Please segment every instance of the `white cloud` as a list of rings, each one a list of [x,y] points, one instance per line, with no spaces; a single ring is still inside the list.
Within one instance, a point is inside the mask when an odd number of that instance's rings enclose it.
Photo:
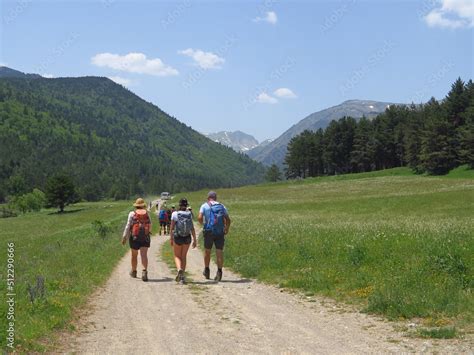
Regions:
[[[260,103],[271,104],[275,104],[279,101],[277,99],[271,96],[264,92],[263,92],[259,94],[256,99],[256,102]]]
[[[278,20],[277,15],[274,11],[270,11],[266,12],[266,17],[261,17],[259,16],[253,19],[254,22],[266,22],[274,25],[275,24],[276,24]]]
[[[52,74],[45,73],[40,75],[44,78],[54,78],[54,75]]]
[[[130,84],[132,80],[118,76],[109,76],[108,78],[113,81],[121,85],[126,86]]]
[[[8,65],[6,63],[2,62],[0,62],[0,67],[5,67]]]
[[[165,65],[160,58],[151,59],[147,59],[146,55],[142,53],[136,53],[132,52],[122,56],[117,54],[107,53],[100,53],[91,58],[92,65],[93,64],[100,67],[106,67],[121,71],[159,76],[168,76],[179,75],[178,71],[170,66]]]
[[[287,88],[280,88],[274,91],[274,95],[280,98],[290,99],[295,98],[297,98],[296,94],[291,90]]]
[[[186,49],[178,51],[178,53],[190,57],[194,60],[195,64],[204,69],[220,69],[222,64],[225,62],[225,59],[211,52],[205,52],[199,49],[195,50],[191,48]]]
[[[424,18],[425,22],[431,27],[449,28],[453,29],[465,27],[474,27],[474,1],[470,0],[440,0],[440,6],[430,11]]]

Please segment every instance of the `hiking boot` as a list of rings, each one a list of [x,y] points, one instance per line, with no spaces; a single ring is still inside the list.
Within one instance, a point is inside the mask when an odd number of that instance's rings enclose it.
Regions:
[[[223,276],[222,270],[218,270],[214,279],[216,281],[221,281],[222,279],[222,274]]]
[[[175,281],[178,282],[185,276],[183,276],[183,272],[182,270],[178,270],[178,272],[175,278]]]
[[[142,280],[144,281],[148,281],[148,279],[147,270],[143,270],[142,273]]]
[[[179,284],[183,285],[187,284],[186,283],[184,275],[181,275],[180,279],[179,280]]]
[[[132,270],[129,274],[132,278],[136,278],[137,276],[137,271],[136,270]]]
[[[207,279],[210,279],[210,269],[207,267],[206,267],[203,272],[203,276]]]

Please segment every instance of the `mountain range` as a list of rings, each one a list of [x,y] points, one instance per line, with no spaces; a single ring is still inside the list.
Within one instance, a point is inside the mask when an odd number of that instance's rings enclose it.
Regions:
[[[314,131],[320,128],[325,128],[332,120],[336,120],[345,116],[349,116],[357,119],[363,117],[372,118],[385,111],[393,103],[385,102],[380,102],[368,100],[348,100],[339,105],[328,108],[311,114],[294,125],[276,139],[265,145],[260,145],[248,151],[247,154],[253,159],[266,165],[276,164],[281,167],[284,162],[287,146],[291,139],[306,130]]]
[[[230,132],[228,131],[221,131],[221,132],[206,134],[205,135],[212,140],[232,148],[238,152],[246,152],[254,148],[260,144],[252,135],[239,131]]]
[[[248,153],[249,151],[258,147],[262,147],[267,145],[273,140],[269,139],[262,141],[264,142],[259,143],[257,139],[251,135],[240,131],[236,131],[232,132],[228,131],[221,131],[221,132],[205,134],[204,135],[209,138],[216,142],[218,142],[231,148],[238,152],[244,153]]]

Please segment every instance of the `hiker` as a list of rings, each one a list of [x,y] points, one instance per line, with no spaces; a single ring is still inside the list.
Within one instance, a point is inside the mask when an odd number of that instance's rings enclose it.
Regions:
[[[178,211],[173,212],[171,218],[170,241],[171,246],[173,247],[175,264],[178,271],[175,281],[184,284],[185,282],[186,257],[191,243],[191,235],[192,237],[192,245],[195,249],[197,242],[196,235],[191,213],[187,210],[188,202],[186,198],[182,198],[179,202],[179,207]]]
[[[167,226],[169,217],[167,211],[166,211],[163,206],[162,208],[159,212],[158,217],[160,225],[160,230],[159,234],[161,237],[162,233],[163,232],[164,232],[163,236],[167,234]]]
[[[216,281],[221,281],[223,273],[222,270],[224,260],[223,253],[225,238],[229,231],[231,220],[225,207],[222,203],[217,202],[217,193],[211,190],[208,194],[208,201],[202,205],[199,212],[198,219],[199,223],[203,226],[205,252],[204,261],[205,266],[203,274],[206,279],[210,279],[210,267],[209,269],[212,248],[215,244],[218,270],[214,279]]]
[[[133,205],[135,207],[135,211],[131,211],[128,216],[127,223],[124,230],[122,238],[122,243],[124,246],[128,237],[131,250],[131,270],[130,275],[133,279],[137,277],[138,252],[140,252],[141,260],[143,268],[142,273],[142,281],[148,281],[148,275],[147,271],[148,261],[147,253],[150,246],[151,220],[146,210],[146,203],[142,198],[138,198]]]
[[[191,206],[188,206],[187,208],[187,212],[188,210],[191,214],[193,221],[194,219],[194,214]]]
[[[167,211],[167,222],[166,227],[167,231],[166,234],[169,234],[170,230],[171,220],[172,213],[175,211],[175,207],[173,204],[172,208],[168,208]]]

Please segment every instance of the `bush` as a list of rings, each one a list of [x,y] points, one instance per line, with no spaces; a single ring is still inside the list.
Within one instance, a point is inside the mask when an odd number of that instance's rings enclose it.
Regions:
[[[0,218],[5,218],[16,217],[18,216],[16,212],[8,208],[4,207],[2,207],[2,209],[0,211]]]
[[[19,196],[11,198],[8,205],[10,210],[15,210],[24,213],[32,211],[40,211],[46,204],[46,199],[45,195],[42,191],[38,189],[34,189],[32,192]]]
[[[96,220],[92,222],[92,225],[96,232],[98,237],[105,239],[108,234],[112,231],[111,227],[107,224],[100,220]]]

